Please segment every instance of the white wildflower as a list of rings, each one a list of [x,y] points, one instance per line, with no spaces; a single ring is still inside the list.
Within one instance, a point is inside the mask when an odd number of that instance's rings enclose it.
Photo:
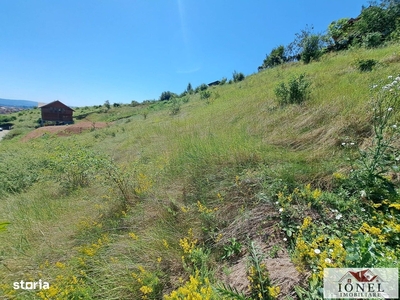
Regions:
[[[325,263],[331,264],[330,263],[332,262],[331,259],[327,258],[325,259]]]
[[[364,212],[366,211],[365,208],[361,208],[361,211]]]
[[[336,217],[336,220],[340,220],[342,218],[342,214],[339,213]]]
[[[353,146],[356,144],[353,142],[351,142],[350,145]]]
[[[389,77],[388,75],[388,79],[392,79],[394,77],[390,75]]]
[[[390,106],[388,109],[389,112],[393,110],[392,106],[391,108]]]
[[[283,210],[285,209],[281,208],[280,207],[279,212],[283,212]]]
[[[333,251],[333,249],[329,249],[329,252],[332,253]]]
[[[360,194],[362,198],[366,198],[367,195],[365,190],[363,190],[359,192],[361,193]]]
[[[321,253],[320,249],[314,249],[314,253],[318,255],[319,254]]]
[[[376,84],[375,83],[372,87],[372,89],[374,89],[379,86]]]
[[[284,239],[283,237],[283,241],[285,241],[286,243],[287,239],[286,236]]]

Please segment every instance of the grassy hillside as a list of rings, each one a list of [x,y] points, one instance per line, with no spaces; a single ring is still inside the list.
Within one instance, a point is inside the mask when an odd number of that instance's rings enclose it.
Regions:
[[[287,64],[249,76],[241,82],[209,88],[210,97],[202,100],[200,94],[192,94],[180,100],[178,113],[170,113],[178,106],[172,102],[159,102],[136,106],[78,108],[75,113],[79,121],[108,122],[107,127],[69,136],[47,135],[23,142],[23,136],[34,129],[39,110],[21,112],[9,138],[0,142],[0,221],[9,221],[7,231],[0,233],[0,297],[7,299],[164,299],[239,299],[256,298],[261,293],[261,299],[300,297],[317,298],[324,267],[399,267],[400,211],[398,190],[398,143],[395,125],[399,120],[399,97],[392,92],[374,97],[384,82],[390,82],[399,75],[400,59],[398,45],[373,50],[357,49],[323,56],[320,61],[304,65],[300,63]],[[277,85],[303,73],[312,82],[310,98],[302,104],[280,106],[274,92]],[[40,280],[50,283],[50,289],[35,290],[13,289],[13,282]],[[361,72],[357,67],[368,58],[378,62],[370,72]],[[383,99],[380,115],[374,114],[373,107]],[[361,157],[358,149],[369,150]],[[184,298],[197,292],[197,298]],[[374,128],[374,120],[383,125]]]

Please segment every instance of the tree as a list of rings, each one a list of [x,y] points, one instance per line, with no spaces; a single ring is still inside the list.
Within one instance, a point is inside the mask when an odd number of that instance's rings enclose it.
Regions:
[[[164,91],[160,96],[160,101],[170,100],[172,97],[176,97],[177,95],[169,91]]]
[[[109,100],[106,100],[104,104],[104,106],[108,109],[106,110],[110,109],[111,106]]]
[[[292,57],[299,57],[303,62],[307,64],[312,60],[318,59],[322,54],[322,49],[325,44],[324,38],[321,34],[317,34],[313,33],[313,27],[309,28],[307,24],[306,28],[295,34],[295,40],[289,44],[288,49],[288,53],[292,53]]]
[[[233,73],[233,80],[234,82],[238,82],[244,80],[245,78],[244,74],[240,72],[239,73],[235,71]]]
[[[346,39],[348,35],[349,23],[348,24],[349,18],[341,18],[341,19],[331,22],[329,26],[328,27],[328,37],[333,39],[331,40],[333,40],[335,44],[338,44],[341,40]]]
[[[287,61],[287,59],[285,55],[285,47],[281,45],[271,50],[269,55],[266,56],[263,63],[262,68],[271,68],[281,64]]]
[[[186,90],[186,91],[188,94],[192,94],[193,93],[193,89],[191,83],[188,83]]]

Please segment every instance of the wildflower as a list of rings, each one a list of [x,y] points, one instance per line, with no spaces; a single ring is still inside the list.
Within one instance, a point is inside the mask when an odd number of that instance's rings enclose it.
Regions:
[[[360,195],[362,198],[366,198],[367,195],[365,190],[361,190]]]
[[[342,218],[342,214],[339,213],[336,217],[336,220],[340,220]]]
[[[372,89],[374,89],[379,86],[376,84],[375,83],[372,87]]]
[[[133,240],[137,240],[138,238],[138,237],[135,233],[131,232],[128,234]]]
[[[319,254],[321,253],[320,249],[314,249],[314,253],[318,255]]]
[[[366,211],[365,208],[361,208],[361,211],[364,212]]]
[[[390,75],[389,77],[388,75],[388,79],[392,79],[394,77]]]
[[[393,129],[397,129],[397,125],[395,124],[393,125],[392,126]]]
[[[279,212],[283,212],[284,210],[285,209],[281,208],[280,207]]]
[[[285,241],[286,243],[287,239],[286,236],[284,239],[283,237],[283,241]]]
[[[329,264],[332,263],[331,259],[327,258],[325,258],[325,263]]]
[[[388,109],[389,112],[393,110],[392,106],[391,108],[390,106]]]
[[[344,142],[340,145],[345,146],[347,144]]]

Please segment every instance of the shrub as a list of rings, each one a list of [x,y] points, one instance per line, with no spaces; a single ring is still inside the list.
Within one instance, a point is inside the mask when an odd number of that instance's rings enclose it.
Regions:
[[[380,32],[375,32],[373,33],[368,33],[362,40],[363,46],[366,48],[374,48],[378,47],[382,44],[383,40],[382,35]]]
[[[307,78],[305,74],[302,74],[297,77],[292,77],[289,81],[287,85],[283,82],[278,85],[275,89],[275,94],[279,101],[280,105],[295,104],[299,104],[303,102],[308,99],[310,93],[310,89],[311,83]]]
[[[373,67],[377,64],[377,61],[373,59],[367,59],[365,60],[357,60],[356,64],[359,71],[363,72],[367,72],[372,71]]]
[[[219,85],[223,85],[227,82],[227,78],[223,77],[221,80]]]
[[[206,90],[208,87],[208,85],[203,83],[204,84],[199,85],[201,86],[196,87],[195,92],[196,93]]]
[[[203,90],[200,94],[200,98],[203,99],[207,99],[211,97],[211,92],[206,90],[204,92]]]
[[[160,99],[158,100],[162,101],[169,100],[177,95],[169,91],[165,91],[160,95]]]
[[[238,82],[244,80],[245,78],[244,74],[239,72],[239,73],[235,71],[233,73],[233,80],[234,82]]]
[[[398,88],[400,80],[400,76],[395,78],[388,76],[389,83],[378,88],[378,84],[373,87],[378,91],[374,98],[372,110],[373,116],[372,122],[373,128],[373,135],[372,144],[366,149],[357,148],[358,155],[354,158],[351,158],[352,168],[347,186],[348,190],[356,195],[362,193],[364,197],[375,202],[389,201],[389,203],[398,200],[398,195],[393,182],[388,175],[392,172],[396,173],[399,169],[398,165],[399,153],[395,143],[400,137],[394,113],[399,107],[399,101],[400,95]],[[343,143],[344,148],[353,148],[356,143]]]
[[[132,107],[138,106],[141,104],[137,101],[133,100],[132,99],[131,104]]]
[[[172,98],[171,101],[170,114],[173,115],[177,114],[180,110],[181,103],[180,102],[177,98]]]

